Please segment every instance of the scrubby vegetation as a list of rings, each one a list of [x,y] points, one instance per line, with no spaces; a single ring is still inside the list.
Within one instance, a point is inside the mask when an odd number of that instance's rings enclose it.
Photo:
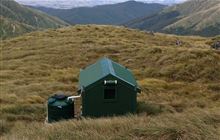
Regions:
[[[106,26],[84,25],[86,26],[77,26],[42,32],[36,32],[1,42],[1,51],[0,61],[1,65],[0,74],[1,83],[0,110],[0,119],[1,127],[0,134],[3,139],[72,139],[70,138],[81,139],[85,138],[92,139],[160,139],[164,140],[177,139],[209,139],[218,140],[220,135],[220,52],[210,48],[209,44],[213,38],[191,37],[185,37],[170,35],[158,34],[152,35],[145,32],[118,27]],[[44,124],[44,120],[46,116],[46,110],[45,105],[47,98],[55,92],[60,91],[68,92],[68,94],[76,94],[79,70],[104,56],[106,56],[124,65],[132,70],[142,89],[142,93],[138,97],[138,113],[119,117],[94,119],[84,118],[81,120],[75,120],[65,121],[49,125]],[[182,45],[176,45],[176,40],[180,40]]]

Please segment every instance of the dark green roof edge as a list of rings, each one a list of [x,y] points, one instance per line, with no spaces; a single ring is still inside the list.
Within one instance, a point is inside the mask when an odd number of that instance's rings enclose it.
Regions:
[[[132,86],[137,88],[140,89],[133,75],[130,70],[119,64],[105,57],[101,59],[100,59],[95,63],[87,67],[83,70],[80,71],[79,86],[85,88],[101,79],[110,74]]]

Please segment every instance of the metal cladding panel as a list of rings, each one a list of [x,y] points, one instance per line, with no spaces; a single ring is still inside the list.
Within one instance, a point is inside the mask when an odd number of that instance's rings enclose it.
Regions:
[[[85,91],[82,96],[82,100],[83,104],[82,103],[83,116],[88,117],[86,116],[93,117],[109,116],[118,115],[122,115],[128,113],[135,113],[136,111],[136,100],[137,92],[128,87],[124,85],[124,82],[111,75],[110,75],[99,81],[93,86]],[[108,100],[104,99],[104,80],[117,80],[118,82],[116,86],[116,98],[113,100]]]
[[[85,69],[80,72],[79,81],[80,86],[82,87],[86,87],[95,82],[103,77],[102,67],[100,61],[98,61],[98,62],[89,66]]]
[[[115,75],[124,81],[129,83],[130,84],[134,85],[132,86],[137,86],[137,83],[131,71],[123,66],[117,63],[113,62],[112,61],[112,65],[115,72]]]

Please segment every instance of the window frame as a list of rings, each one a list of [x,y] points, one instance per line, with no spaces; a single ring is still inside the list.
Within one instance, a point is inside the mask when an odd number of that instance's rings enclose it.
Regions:
[[[104,101],[109,102],[116,101],[117,99],[117,84],[115,85],[110,85],[106,84],[108,85],[104,85],[103,93],[103,97]],[[115,94],[114,98],[108,99],[105,98],[105,92],[106,94],[105,90],[107,89],[114,89],[115,90]]]

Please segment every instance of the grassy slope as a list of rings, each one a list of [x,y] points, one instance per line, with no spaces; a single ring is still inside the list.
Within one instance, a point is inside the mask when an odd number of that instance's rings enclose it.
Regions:
[[[20,5],[14,1],[10,0],[0,0],[0,4],[1,12],[0,11],[1,21],[0,27],[1,33],[0,31],[1,38],[5,38],[9,36],[15,36],[24,33],[39,29],[54,28],[61,27],[66,25],[68,24],[54,17],[49,16],[42,12],[29,8]]]
[[[220,33],[220,20],[219,16],[220,12],[220,0],[189,0],[184,3],[180,4],[170,7],[166,8],[161,12],[154,16],[144,18],[135,20],[128,23],[127,24],[126,26],[143,29],[158,31],[162,32],[178,34],[183,35],[193,35],[212,36],[219,35]]]
[[[174,6],[174,7],[170,9],[179,11],[180,12],[182,16],[186,16],[176,22],[164,28],[165,31],[175,32],[175,30],[180,29],[185,30],[186,28],[185,34],[200,34],[208,36],[216,35],[220,35],[220,20],[219,16],[220,12],[220,0],[199,0],[201,2],[198,2],[198,0],[192,0],[183,4],[178,6]]]
[[[0,61],[1,65],[0,76],[1,81],[0,85],[1,89],[0,104],[1,134],[3,139],[70,139],[74,137],[78,139],[86,138],[91,139],[165,139],[214,139],[218,140],[220,133],[220,83],[220,53],[209,48],[208,44],[214,40],[210,39],[198,37],[184,37],[160,34],[153,36],[144,32],[118,27],[89,25],[91,26],[77,26],[55,30],[50,30],[43,32],[36,32],[12,39],[1,42],[1,56]],[[78,75],[80,69],[94,62],[99,58],[106,56],[126,66],[132,70],[137,78],[143,92],[138,96],[138,114],[121,117],[65,121],[52,125],[47,125],[43,124],[46,115],[45,104],[48,96],[58,91],[65,91],[75,95],[77,89]],[[182,40],[182,47],[174,46],[177,39]]]

